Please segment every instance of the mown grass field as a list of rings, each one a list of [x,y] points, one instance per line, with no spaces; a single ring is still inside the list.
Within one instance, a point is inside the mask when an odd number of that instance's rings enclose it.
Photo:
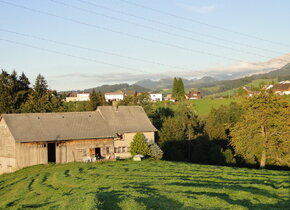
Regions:
[[[200,116],[206,116],[210,112],[212,108],[217,108],[223,105],[227,106],[228,105],[232,102],[234,102],[238,100],[237,98],[224,98],[222,99],[206,99],[190,100],[186,100],[185,99],[184,104],[188,106]],[[162,101],[164,102],[160,102],[156,103],[156,106],[161,107],[168,107],[172,109],[173,110],[177,109],[178,105],[178,103],[168,103],[168,101]]]
[[[203,209],[207,208],[216,209],[289,209],[290,205],[289,195],[290,183],[290,172],[283,171],[260,170],[226,167],[199,165],[193,164],[161,161],[147,161],[138,162],[124,161],[97,163],[74,163],[59,165],[42,165],[26,168],[11,174],[0,175],[0,209],[7,209],[39,208],[48,209],[171,209]]]

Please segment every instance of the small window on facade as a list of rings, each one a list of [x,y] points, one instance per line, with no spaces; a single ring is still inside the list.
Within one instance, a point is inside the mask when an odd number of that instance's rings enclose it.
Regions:
[[[110,148],[108,147],[106,147],[106,153],[110,153]]]
[[[114,149],[114,153],[117,153],[117,148],[115,147]]]
[[[126,151],[126,147],[122,147],[122,152],[125,153]]]

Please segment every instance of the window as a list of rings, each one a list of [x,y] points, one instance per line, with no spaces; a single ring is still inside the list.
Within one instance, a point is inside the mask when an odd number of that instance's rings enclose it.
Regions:
[[[122,147],[122,152],[125,153],[126,151],[126,147]]]
[[[106,153],[110,153],[110,148],[108,147],[106,147]]]

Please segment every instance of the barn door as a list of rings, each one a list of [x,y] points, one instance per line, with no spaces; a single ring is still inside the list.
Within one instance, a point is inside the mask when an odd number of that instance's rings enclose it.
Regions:
[[[55,143],[48,143],[47,147],[48,161],[48,162],[52,162],[55,163],[56,161],[56,147]]]

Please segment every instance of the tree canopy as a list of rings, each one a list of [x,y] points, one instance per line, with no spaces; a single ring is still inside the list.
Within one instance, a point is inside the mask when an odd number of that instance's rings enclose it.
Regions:
[[[231,132],[232,138],[231,144],[234,148],[236,153],[245,158],[258,160],[260,163],[260,167],[264,168],[269,159],[269,161],[277,165],[285,165],[290,166],[290,121],[289,123],[290,115],[288,103],[282,100],[281,97],[276,95],[263,93],[247,99],[243,103],[243,108],[244,112],[240,121],[236,123]]]

